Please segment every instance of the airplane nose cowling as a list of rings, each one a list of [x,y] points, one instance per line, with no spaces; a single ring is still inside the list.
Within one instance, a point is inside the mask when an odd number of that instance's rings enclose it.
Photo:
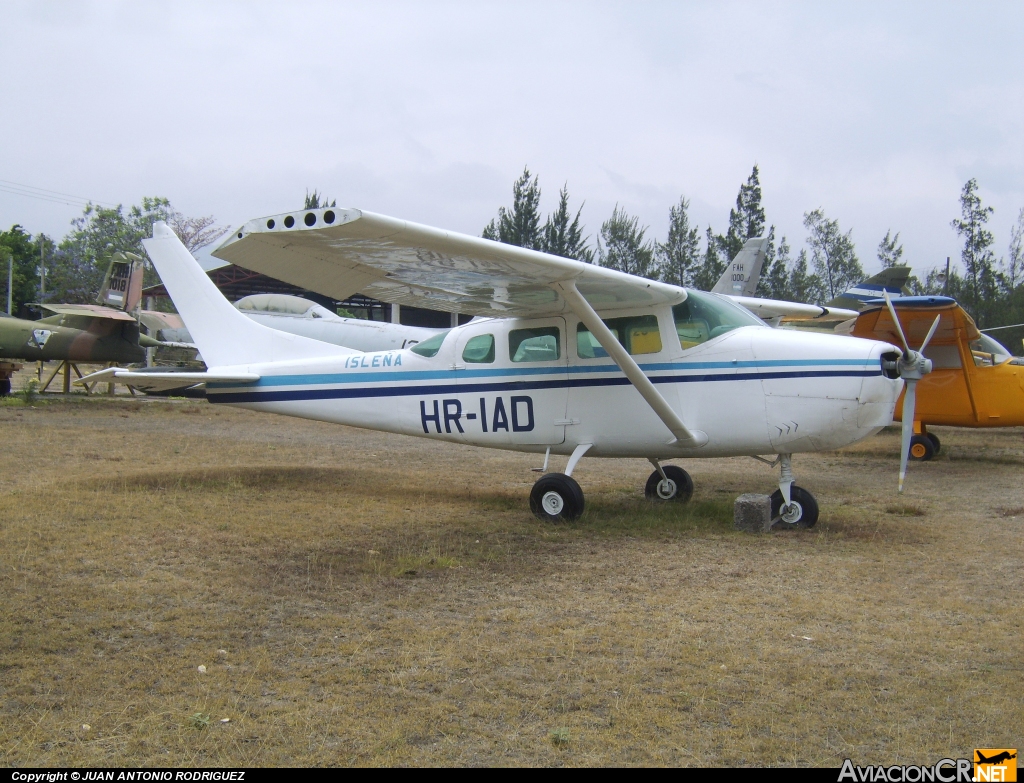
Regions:
[[[889,344],[845,336],[773,329],[770,334],[754,336],[754,351],[763,367],[762,386],[765,398],[769,439],[777,452],[784,453],[826,450],[842,447],[868,436],[891,423],[895,404],[903,381],[888,377],[884,361],[899,353]]]

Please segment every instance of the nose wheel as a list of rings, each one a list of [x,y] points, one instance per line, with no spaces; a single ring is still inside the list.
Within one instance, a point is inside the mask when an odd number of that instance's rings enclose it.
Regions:
[[[541,477],[534,485],[530,495],[530,509],[539,518],[549,522],[571,521],[580,517],[584,508],[584,495],[579,485],[572,477],[559,473],[550,473]]]
[[[781,490],[776,490],[771,496],[771,520],[776,520],[780,527],[789,528],[809,528],[814,526],[818,520],[819,512],[817,501],[811,493],[801,487],[794,485],[790,487],[790,503],[786,504]]]
[[[779,487],[770,497],[771,515],[772,523],[787,528],[811,528],[818,522],[819,510],[817,502],[811,493],[801,487],[795,485],[790,454],[780,454],[781,471]]]

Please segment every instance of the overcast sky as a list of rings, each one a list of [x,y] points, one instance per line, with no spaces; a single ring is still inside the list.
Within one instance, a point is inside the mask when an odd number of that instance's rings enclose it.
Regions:
[[[2,4],[0,179],[126,206],[146,195],[165,195],[186,215],[212,214],[229,225],[300,206],[306,189],[317,188],[346,205],[475,235],[511,196],[511,185],[526,163],[539,177],[547,210],[567,182],[573,206],[585,199],[584,218],[592,236],[617,202],[663,239],[671,205],[687,195],[695,221],[723,232],[740,184],[758,163],[768,220],[797,247],[805,241],[802,213],[820,206],[852,234],[866,270],[877,270],[876,246],[888,228],[900,232],[908,262],[921,272],[959,254],[960,244],[951,227],[964,181],[977,177],[983,202],[992,206],[997,255],[1005,257],[1011,227],[1024,201],[1024,2],[999,3],[521,3],[166,3],[6,2]],[[0,192],[0,223],[61,236],[81,207]]]

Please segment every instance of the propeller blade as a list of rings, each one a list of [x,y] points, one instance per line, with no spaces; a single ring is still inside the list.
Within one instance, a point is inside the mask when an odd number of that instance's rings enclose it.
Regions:
[[[937,315],[926,337],[919,350],[919,352],[923,354],[926,347],[936,331],[941,319],[941,315]]]
[[[911,351],[900,322],[890,298],[888,291],[883,290],[883,295],[888,309],[893,320],[906,352],[908,359]]]
[[[902,493],[908,463],[910,443],[913,435],[915,406],[916,400],[916,381],[907,381],[902,414],[902,428],[901,455],[898,492]]]

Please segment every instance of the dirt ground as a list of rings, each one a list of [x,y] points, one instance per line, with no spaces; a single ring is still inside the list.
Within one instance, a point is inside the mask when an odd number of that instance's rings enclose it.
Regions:
[[[892,430],[841,452],[794,457],[797,481],[818,496],[822,520],[814,530],[751,535],[732,531],[732,502],[740,492],[771,492],[778,472],[750,459],[689,460],[697,491],[688,507],[652,505],[641,494],[650,466],[642,461],[583,460],[576,471],[589,507],[579,523],[550,526],[531,517],[526,499],[541,458],[388,435],[183,401],[81,398],[0,403],[4,466],[0,479],[0,763],[7,765],[812,765],[922,763],[969,755],[974,747],[1024,747],[1022,596],[1024,431],[936,429],[944,448],[934,462],[911,465],[906,495],[896,496],[898,435]]]

